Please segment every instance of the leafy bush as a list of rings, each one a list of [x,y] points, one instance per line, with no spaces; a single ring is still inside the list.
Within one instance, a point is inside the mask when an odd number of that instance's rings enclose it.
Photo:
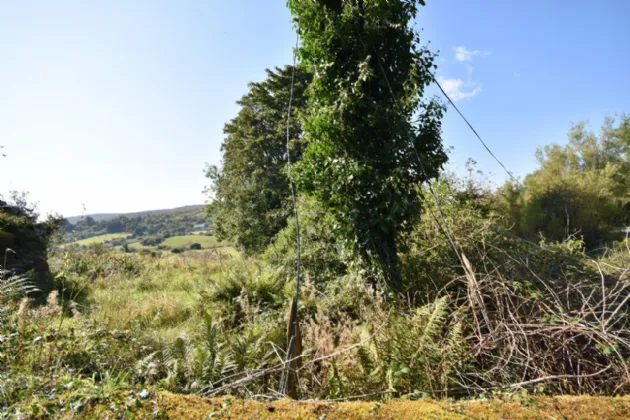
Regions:
[[[301,243],[301,263],[304,277],[309,277],[314,284],[322,284],[345,273],[348,265],[343,247],[337,242],[332,225],[326,218],[326,212],[315,201],[300,197],[299,203],[299,215]],[[294,218],[289,218],[287,227],[280,231],[274,241],[267,249],[263,256],[264,260],[274,267],[278,267],[286,279],[294,279],[296,275],[296,262],[297,258],[296,243],[296,227]]]
[[[164,237],[162,236],[153,236],[145,238],[142,241],[142,245],[145,246],[156,246],[160,244],[164,239]]]

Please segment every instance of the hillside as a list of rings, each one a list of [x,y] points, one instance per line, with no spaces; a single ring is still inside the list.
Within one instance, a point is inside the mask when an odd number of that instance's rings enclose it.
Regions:
[[[212,235],[212,221],[206,213],[203,205],[181,207],[168,210],[156,210],[134,213],[123,214],[110,218],[98,220],[92,216],[88,216],[74,224],[66,222],[63,242],[82,247],[100,243],[109,248],[119,247],[127,251],[150,247],[159,247],[165,249],[171,249],[177,244],[185,244],[200,243],[205,249],[209,243],[216,244],[215,240],[205,240],[204,236]],[[193,234],[200,239],[194,241],[189,240]],[[169,243],[164,243],[168,239]]]
[[[171,214],[191,212],[201,210],[205,208],[205,205],[188,205],[190,206],[185,206],[169,209],[150,210],[138,212],[126,213],[101,213],[78,216],[74,216],[66,218],[67,221],[72,224],[78,224],[80,221],[89,217],[98,222],[101,221],[105,221],[124,216],[129,218],[146,216],[149,215],[154,215]]]

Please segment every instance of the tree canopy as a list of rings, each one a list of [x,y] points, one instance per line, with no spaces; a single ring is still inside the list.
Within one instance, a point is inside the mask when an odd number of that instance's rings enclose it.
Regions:
[[[263,82],[250,83],[248,92],[238,102],[241,108],[237,116],[225,125],[224,132],[226,136],[221,147],[223,158],[222,167],[208,166],[206,176],[212,181],[207,190],[211,203],[208,211],[216,212],[215,225],[217,236],[223,239],[231,239],[248,253],[261,253],[285,224],[290,212],[289,198],[290,192],[286,171],[287,154],[286,147],[287,116],[293,67],[288,66],[267,71],[267,76]],[[291,159],[295,162],[301,158],[303,147],[301,123],[298,116],[305,106],[305,91],[311,79],[311,74],[299,66],[295,71],[295,78],[290,126],[290,143]]]
[[[314,79],[309,91],[309,103],[304,119],[305,138],[308,144],[302,162],[298,164],[298,189],[320,201],[333,220],[339,234],[362,261],[376,262],[388,282],[396,287],[401,285],[397,237],[419,219],[421,207],[420,183],[437,176],[447,158],[441,144],[441,120],[444,107],[434,99],[423,99],[424,89],[431,82],[435,55],[420,45],[420,39],[410,26],[422,1],[416,0],[392,1],[381,0],[369,1],[310,1],[290,0],[288,4],[294,16],[302,42],[299,52],[302,62],[313,71]]]
[[[519,187],[509,183],[503,186],[502,197],[517,231],[521,234],[534,237],[540,234],[551,240],[562,240],[572,235],[582,236],[588,246],[595,246],[624,224],[630,222],[630,137],[630,116],[622,116],[617,124],[613,119],[607,119],[598,135],[588,130],[584,121],[574,125],[569,131],[567,145],[552,144],[539,148],[536,155],[539,168],[525,178],[523,187]]]

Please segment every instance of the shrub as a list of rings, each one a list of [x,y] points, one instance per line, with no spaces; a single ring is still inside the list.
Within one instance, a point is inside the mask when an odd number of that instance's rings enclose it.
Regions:
[[[309,277],[314,284],[322,284],[334,278],[345,274],[348,268],[348,263],[345,250],[337,241],[334,233],[334,229],[326,218],[326,213],[315,201],[301,197],[299,201],[300,230],[301,240],[301,256],[303,275]],[[263,259],[271,265],[280,269],[285,278],[292,279],[296,277],[296,227],[294,218],[289,218],[287,227],[280,231],[271,245],[266,250]]]
[[[164,239],[164,237],[160,236],[152,236],[146,238],[142,240],[142,245],[145,246],[156,246],[160,244]]]
[[[192,250],[201,250],[202,248],[201,244],[197,243],[192,243],[194,244],[191,244],[189,248]]]

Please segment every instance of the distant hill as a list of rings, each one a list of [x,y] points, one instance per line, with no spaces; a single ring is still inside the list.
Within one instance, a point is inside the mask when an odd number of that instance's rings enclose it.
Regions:
[[[193,205],[170,209],[154,210],[130,213],[112,214],[96,214],[70,218],[74,223],[64,224],[64,242],[82,245],[87,245],[88,239],[97,237],[117,245],[140,243],[145,246],[155,246],[161,244],[166,238],[196,234],[204,234],[211,235],[213,231],[213,218],[207,213],[204,205]]]
[[[184,213],[199,211],[205,208],[205,205],[191,205],[168,209],[152,210],[130,213],[110,213],[90,214],[82,216],[75,216],[66,218],[70,224],[76,224],[83,219],[87,218],[88,216],[95,220],[96,222],[110,220],[123,216],[131,218],[131,217],[135,217],[151,215],[160,215]]]

